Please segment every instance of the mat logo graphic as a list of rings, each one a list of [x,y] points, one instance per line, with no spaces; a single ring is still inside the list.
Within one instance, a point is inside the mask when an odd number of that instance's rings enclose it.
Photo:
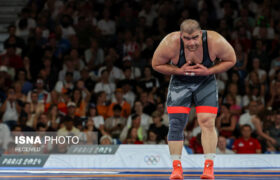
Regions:
[[[159,163],[160,161],[160,155],[146,155],[144,158],[144,162],[148,165],[155,165]]]

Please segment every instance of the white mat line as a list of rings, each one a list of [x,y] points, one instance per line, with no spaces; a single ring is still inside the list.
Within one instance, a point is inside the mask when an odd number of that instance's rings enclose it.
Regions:
[[[28,170],[26,171],[27,170],[22,171],[16,170],[0,170],[0,173],[22,173],[39,174],[119,174],[119,172],[107,171],[100,172],[88,171],[48,171],[50,170],[46,171],[41,171],[37,170],[33,171]]]

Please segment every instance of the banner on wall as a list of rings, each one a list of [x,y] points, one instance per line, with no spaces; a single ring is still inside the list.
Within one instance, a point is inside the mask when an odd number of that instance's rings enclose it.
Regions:
[[[50,155],[4,155],[0,157],[0,167],[43,167],[49,156]]]
[[[97,146],[87,147],[81,150],[82,147],[78,146],[71,150],[70,154],[32,155],[2,155],[0,158],[0,167],[33,167],[56,168],[128,168],[171,168],[172,164],[170,159],[168,145],[121,145],[119,146]],[[215,159],[215,168],[280,168],[280,156],[273,154],[247,154],[239,155],[235,154],[233,155],[217,155]],[[189,155],[183,149],[182,156],[182,164],[183,168],[203,168],[204,162],[204,155]],[[79,151],[78,154],[74,152]]]

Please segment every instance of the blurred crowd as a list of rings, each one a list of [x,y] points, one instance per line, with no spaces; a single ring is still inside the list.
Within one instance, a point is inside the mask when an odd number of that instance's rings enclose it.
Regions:
[[[97,132],[97,144],[167,144],[168,118],[165,104],[168,85],[170,77],[155,72],[151,67],[151,60],[155,49],[163,37],[173,31],[178,31],[180,23],[188,17],[200,21],[202,29],[215,30],[225,37],[236,50],[237,60],[236,66],[227,72],[216,75],[219,93],[219,110],[216,122],[219,139],[216,153],[275,153],[280,152],[280,34],[280,1],[276,0],[138,0],[131,1],[117,0],[30,0],[22,10],[14,24],[8,27],[9,36],[4,43],[5,50],[0,54],[0,101],[1,105],[0,142],[3,151],[9,152],[14,146],[10,138],[11,133],[29,131],[55,131],[59,134],[77,134],[82,133],[89,138],[90,132]],[[185,146],[189,153],[203,153],[200,137],[201,131],[197,122],[195,112],[191,111],[189,121],[185,131]]]

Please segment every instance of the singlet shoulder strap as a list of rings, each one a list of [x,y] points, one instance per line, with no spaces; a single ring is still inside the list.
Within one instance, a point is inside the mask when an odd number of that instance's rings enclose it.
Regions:
[[[205,59],[209,59],[210,61],[210,58],[208,48],[207,35],[207,31],[206,30],[202,30],[202,34],[203,48],[203,55],[204,53],[203,58],[204,56],[203,62],[204,60]]]

